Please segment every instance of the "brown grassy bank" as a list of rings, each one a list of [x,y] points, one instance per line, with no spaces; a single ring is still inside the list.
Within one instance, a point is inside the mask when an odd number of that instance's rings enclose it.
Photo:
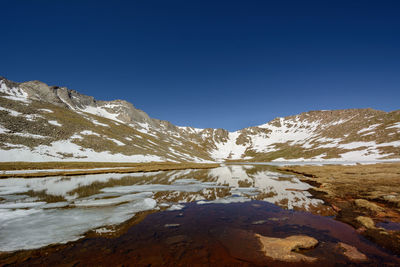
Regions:
[[[191,169],[207,169],[221,166],[219,164],[211,163],[180,163],[162,162],[140,163],[125,163],[103,162],[27,162],[5,162],[0,164],[0,170],[24,170],[47,169],[61,169],[58,171],[30,173],[12,174],[0,174],[0,178],[20,177],[24,178],[58,176],[70,176],[92,174],[115,173],[128,173],[139,172],[162,171],[172,170]],[[108,168],[110,169],[92,170],[95,168]],[[81,170],[69,170],[71,169],[83,169]]]
[[[278,168],[282,171],[298,174],[301,179],[315,187],[309,191],[315,196],[330,204],[337,214],[336,218],[353,226],[366,237],[382,246],[391,250],[400,255],[400,230],[389,230],[379,226],[383,223],[394,223],[400,226],[400,163],[384,163],[380,164],[347,166],[330,165],[322,166],[292,166]]]

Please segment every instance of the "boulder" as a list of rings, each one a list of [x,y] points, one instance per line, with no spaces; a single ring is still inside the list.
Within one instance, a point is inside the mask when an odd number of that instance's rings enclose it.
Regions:
[[[314,247],[318,244],[317,240],[311,237],[303,235],[297,235],[291,236],[284,238],[278,238],[268,237],[257,234],[255,235],[259,240],[261,244],[261,250],[266,256],[271,258],[277,260],[288,262],[302,262],[300,261],[311,262],[317,260],[316,258],[307,256],[294,252],[300,249],[309,249]]]
[[[339,242],[341,243],[338,243],[339,248],[343,249],[343,254],[352,261],[365,261],[368,259],[365,254],[362,253],[358,251],[358,249],[352,246],[345,243]]]

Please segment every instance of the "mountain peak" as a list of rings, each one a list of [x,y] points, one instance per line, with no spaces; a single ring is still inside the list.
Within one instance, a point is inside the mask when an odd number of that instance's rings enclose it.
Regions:
[[[350,161],[383,160],[400,159],[400,111],[387,112],[371,109],[314,110],[290,116],[276,118],[262,125],[246,128],[233,132],[223,129],[183,127],[178,127],[167,121],[150,118],[144,111],[137,109],[130,103],[124,100],[101,101],[65,87],[50,86],[40,81],[16,83],[0,77],[0,156],[3,161],[17,160],[34,161],[64,160],[107,161],[193,161],[238,160],[251,161],[294,160],[321,160]]]

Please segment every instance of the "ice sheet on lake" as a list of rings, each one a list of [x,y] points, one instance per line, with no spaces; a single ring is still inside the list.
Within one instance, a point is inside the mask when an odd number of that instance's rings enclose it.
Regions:
[[[153,194],[149,192],[143,192],[145,193],[130,194],[112,198],[104,198],[96,199],[90,198],[82,200],[78,200],[73,203],[75,207],[88,207],[105,206],[114,205],[126,202],[130,202],[136,200],[138,200],[149,197],[152,197]]]
[[[32,249],[54,243],[63,243],[78,239],[86,232],[92,229],[107,225],[112,225],[121,223],[129,219],[137,212],[154,209],[156,205],[155,199],[147,198],[117,206],[87,209],[78,208],[72,209],[48,209],[33,213],[30,209],[20,216],[11,216],[7,213],[14,213],[14,211],[5,209],[0,210],[0,251],[12,251],[22,249]],[[24,213],[22,210],[18,210],[19,213]]]

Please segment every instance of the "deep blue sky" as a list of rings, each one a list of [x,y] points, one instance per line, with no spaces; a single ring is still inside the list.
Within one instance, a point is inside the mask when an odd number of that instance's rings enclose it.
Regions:
[[[34,1],[0,0],[0,75],[15,81],[40,80],[51,85],[65,86],[101,100],[125,99],[155,118],[168,120],[175,124],[199,127],[219,127],[232,130],[264,123],[278,116],[291,115],[310,110],[370,107],[387,111],[400,109],[400,1],[350,1],[281,1],[222,1],[168,0],[112,1],[38,0]]]

